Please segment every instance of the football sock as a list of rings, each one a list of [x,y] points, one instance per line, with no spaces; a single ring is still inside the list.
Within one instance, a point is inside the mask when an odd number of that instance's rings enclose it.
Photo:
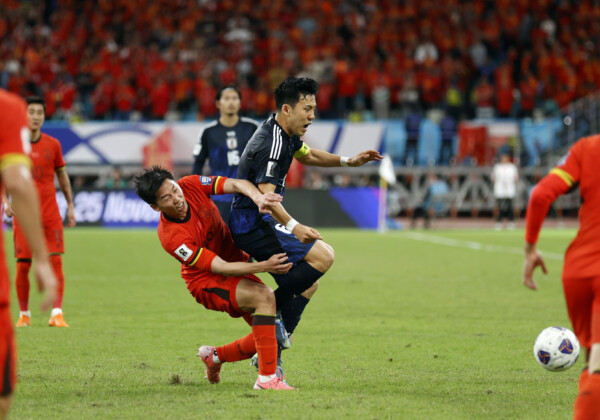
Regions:
[[[221,362],[232,362],[244,360],[251,358],[256,352],[256,343],[252,332],[246,336],[239,339],[233,342],[217,348],[218,358]]]
[[[270,376],[275,374],[277,367],[277,341],[275,335],[275,315],[271,315],[255,314],[252,329],[252,333],[254,337],[256,345],[256,352],[258,355],[258,373],[262,376]]]
[[[31,318],[31,313],[28,309],[27,311],[20,311],[20,312],[19,316],[21,317],[22,316],[26,316],[30,318]]]
[[[51,317],[55,316],[59,314],[62,314],[62,309],[60,308],[53,308],[51,312]]]
[[[288,302],[293,299],[294,295],[299,295],[312,286],[324,273],[321,272],[315,269],[305,261],[301,261],[286,274],[277,278],[279,287],[274,292],[276,298],[277,310],[280,310]]]
[[[63,299],[64,287],[64,275],[62,265],[62,255],[50,255],[50,261],[52,265],[54,273],[57,279],[57,286],[56,293],[57,291],[56,299],[53,305],[53,308],[61,308]]]
[[[302,314],[310,300],[305,297],[301,295],[298,295],[289,302],[282,307],[281,312],[282,319],[288,334],[292,334],[297,326],[301,318]]]
[[[597,370],[587,378],[587,380],[583,382],[578,395],[575,401],[574,408],[574,420],[581,420],[600,419],[600,404],[597,403],[600,401],[600,370]]]
[[[16,274],[15,285],[17,297],[19,305],[21,311],[24,312],[28,311],[28,301],[30,288],[30,284],[28,275],[31,265],[31,260],[17,260],[16,267]]]
[[[581,391],[582,387],[589,377],[589,370],[587,364],[582,371],[578,382],[578,390]]]

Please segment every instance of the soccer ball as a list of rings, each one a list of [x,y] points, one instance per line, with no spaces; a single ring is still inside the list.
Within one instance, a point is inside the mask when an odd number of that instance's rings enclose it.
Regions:
[[[560,327],[547,327],[537,337],[533,349],[534,356],[539,364],[546,369],[555,372],[566,370],[575,364],[579,355],[580,350],[580,346],[577,338],[573,332],[566,328]]]

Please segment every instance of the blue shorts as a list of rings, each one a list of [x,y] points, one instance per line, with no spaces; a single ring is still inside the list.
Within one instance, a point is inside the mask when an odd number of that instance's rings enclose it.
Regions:
[[[284,253],[288,256],[288,262],[293,262],[295,265],[304,259],[304,258],[313,246],[315,242],[306,244],[299,241],[293,234],[271,217],[262,217],[257,228],[245,234],[232,234],[234,240],[237,246],[249,254],[257,261],[263,261],[269,259],[273,254]],[[281,275],[271,274],[277,282]]]

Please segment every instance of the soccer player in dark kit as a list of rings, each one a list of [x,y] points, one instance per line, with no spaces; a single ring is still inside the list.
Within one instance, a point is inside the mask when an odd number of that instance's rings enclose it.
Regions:
[[[233,202],[229,225],[233,238],[237,245],[258,261],[263,261],[278,253],[285,253],[294,266],[286,275],[272,274],[279,287],[275,292],[278,310],[281,314],[287,333],[291,335],[300,321],[301,315],[318,286],[318,279],[332,266],[334,259],[334,249],[322,240],[318,231],[295,220],[279,202],[274,206],[271,215],[260,214],[255,204],[245,196],[237,194]],[[311,149],[301,139],[314,119],[317,103],[318,83],[312,79],[290,77],[277,87],[274,93],[277,110],[253,135],[241,157],[237,178],[250,180],[262,193],[273,192],[283,195],[287,173],[294,158],[304,165],[327,167],[359,167],[371,161],[378,161],[383,158],[377,151],[369,150],[352,157],[337,156],[321,150]],[[278,373],[283,377],[279,356]]]

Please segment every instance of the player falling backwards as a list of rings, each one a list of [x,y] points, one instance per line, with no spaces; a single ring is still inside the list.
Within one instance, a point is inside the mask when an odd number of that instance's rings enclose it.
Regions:
[[[198,142],[195,146],[193,152],[194,157],[193,174],[202,175],[203,166],[208,158],[210,169],[210,173],[215,176],[223,176],[235,179],[237,173],[240,157],[246,145],[258,126],[257,122],[249,118],[238,116],[241,105],[241,95],[238,89],[233,86],[225,86],[219,90],[216,96],[216,105],[220,113],[219,119],[206,125],[200,132]],[[224,221],[228,223],[231,206],[234,195],[225,194],[212,197]]]
[[[292,334],[299,322],[305,308],[318,286],[318,279],[333,265],[334,249],[324,241],[317,230],[299,223],[278,202],[274,207],[271,214],[260,214],[255,204],[245,196],[237,194],[233,203],[229,224],[235,243],[259,262],[279,253],[285,253],[294,266],[286,275],[272,274],[279,287],[275,292],[278,306],[288,333]],[[383,157],[375,150],[364,151],[353,157],[341,157],[321,150],[309,148],[301,139],[315,118],[318,83],[312,79],[290,77],[277,87],[274,93],[277,112],[261,125],[247,145],[241,158],[237,178],[250,180],[262,193],[274,192],[283,196],[286,176],[294,158],[304,165],[327,167],[359,167],[371,161],[379,161]],[[280,369],[282,363],[279,358],[278,363]],[[283,378],[282,370],[277,370]]]
[[[63,316],[62,308],[64,289],[64,276],[62,262],[62,254],[64,253],[63,224],[56,200],[55,176],[67,202],[67,227],[75,227],[76,221],[72,190],[62,153],[60,142],[55,138],[40,131],[45,119],[45,105],[43,99],[36,97],[29,97],[27,101],[27,115],[28,125],[31,137],[31,159],[33,163],[32,171],[40,200],[42,220],[47,248],[50,253],[50,261],[58,281],[57,294],[48,324],[55,327],[69,327]],[[20,216],[18,212],[14,212],[9,201],[5,199],[6,213],[9,217],[14,215],[13,223],[15,254],[17,260],[15,281],[18,301],[20,308],[20,317],[15,326],[22,327],[31,325],[31,313],[29,309],[29,296],[30,288],[29,273],[32,262],[32,251],[26,240],[20,221]]]
[[[536,246],[542,225],[551,204],[560,195],[566,193],[578,185],[582,199],[582,203],[579,213],[580,227],[575,238],[566,250],[562,278],[563,286],[569,317],[578,340],[585,349],[587,366],[581,374],[579,382],[579,392],[574,405],[574,420],[600,419],[600,172],[598,168],[600,160],[600,135],[581,139],[571,148],[565,160],[555,168],[535,186],[531,194],[526,215],[525,258],[523,281],[526,287],[537,291],[537,286],[533,279],[533,273],[536,267],[541,266],[543,273],[547,272],[543,258]]]
[[[222,362],[233,362],[248,359],[258,352],[259,374],[254,389],[294,390],[276,375],[277,344],[275,333],[275,298],[272,290],[253,274],[258,272],[285,273],[292,267],[284,253],[280,253],[263,262],[247,263],[248,256],[235,245],[227,228],[210,196],[216,194],[244,194],[252,200],[260,211],[266,212],[282,198],[275,194],[262,194],[248,181],[222,177],[186,176],[175,182],[172,173],[156,166],[135,178],[137,194],[155,210],[161,212],[157,233],[163,248],[181,263],[181,274],[190,292],[200,304],[211,310],[226,312],[232,317],[243,317],[252,327],[252,333],[231,343],[219,347],[201,346],[198,355],[206,365],[206,372],[209,383],[219,383]]]
[[[20,214],[23,232],[30,242],[35,259],[34,273],[42,283],[46,294],[41,304],[42,310],[47,310],[56,298],[56,280],[49,261],[40,220],[39,203],[29,168],[31,163],[30,159],[26,154],[30,148],[28,131],[26,127],[26,104],[21,98],[0,89],[0,189],[5,189],[12,197],[14,209]],[[10,282],[4,252],[4,241],[0,230],[0,400],[0,419],[6,418],[10,407],[11,398],[16,382],[16,352],[14,334],[9,308]]]

